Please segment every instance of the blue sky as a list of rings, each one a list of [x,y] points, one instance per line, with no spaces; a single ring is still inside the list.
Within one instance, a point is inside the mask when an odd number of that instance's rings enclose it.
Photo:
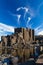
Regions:
[[[15,27],[26,27],[30,28],[35,29],[35,34],[40,35],[38,34],[43,34],[43,0],[0,0],[0,28],[0,33],[2,37],[3,33],[6,33],[3,35],[7,34],[6,35],[11,33],[12,32],[13,33],[15,31],[10,31],[13,30],[11,28],[11,26],[14,30]],[[3,29],[4,29],[5,24],[7,28],[9,28],[10,25],[10,29],[12,30],[9,31],[7,31],[8,29],[6,31],[2,31],[2,34],[1,31],[1,29]],[[2,28],[1,28],[2,26],[4,27]]]

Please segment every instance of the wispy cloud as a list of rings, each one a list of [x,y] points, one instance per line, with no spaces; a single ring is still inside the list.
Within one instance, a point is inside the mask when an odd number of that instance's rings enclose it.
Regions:
[[[20,7],[16,9],[18,10],[16,11],[22,10],[20,9],[24,9],[27,13],[29,9],[26,7]]]
[[[43,35],[42,31],[43,33],[43,23],[36,28],[35,29],[35,35]]]
[[[14,32],[14,27],[12,26],[7,25],[2,23],[0,23],[0,30],[4,31],[13,32]]]
[[[25,10],[24,14],[25,12],[24,17],[25,19],[26,13],[27,13],[31,15],[32,17],[34,15],[30,7],[29,8],[25,7],[21,7],[17,8],[17,11],[21,10]]]
[[[34,15],[30,7],[29,8],[25,7],[21,7],[17,8],[17,11],[22,10],[20,9],[25,10],[24,14],[24,18],[26,22],[26,27],[29,27],[29,23],[30,21],[34,16]],[[27,16],[27,20],[25,19],[27,12],[29,16],[30,15],[28,18]]]
[[[0,38],[1,40],[1,36],[6,36],[7,34],[14,33],[14,27],[12,26],[7,25],[2,23],[0,23]]]
[[[28,17],[28,18],[27,22],[26,27],[30,27],[29,24],[29,23],[31,19],[31,17]]]
[[[36,27],[35,31],[38,31],[42,26],[42,24],[40,25],[37,27]]]
[[[32,18],[34,17],[34,13],[32,12],[31,8],[25,7],[20,7],[16,9],[17,12],[18,10],[18,12],[22,10],[24,10],[24,14],[23,17],[24,21],[22,22],[26,22],[26,24],[23,24],[27,26],[25,27],[29,27],[29,23]],[[16,17],[17,17],[17,22],[20,27],[21,24],[19,23],[22,23],[21,19],[22,15],[21,13],[19,14],[15,14],[9,11],[8,11],[11,16]]]
[[[38,35],[43,35],[43,30],[39,32]]]
[[[14,17],[17,17],[17,22],[19,25],[19,19],[20,21],[21,14],[15,14],[10,11],[8,11],[9,14]]]
[[[41,2],[38,7],[37,9],[37,13],[40,17],[40,9],[43,5],[43,2]]]
[[[18,24],[19,22],[21,15],[17,15],[18,19]]]

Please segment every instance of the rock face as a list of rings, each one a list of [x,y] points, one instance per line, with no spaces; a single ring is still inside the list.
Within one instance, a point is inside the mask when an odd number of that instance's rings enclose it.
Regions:
[[[26,28],[16,28],[15,31],[15,33],[11,35],[3,36],[1,37],[2,41],[1,45],[0,46],[3,46],[1,47],[2,49],[2,53],[0,54],[10,54],[14,56],[14,57],[19,56],[19,59],[23,58],[22,59],[22,61],[24,57],[25,61],[27,59],[30,57],[30,53],[33,54],[33,48],[31,51],[30,46],[30,45],[32,42],[33,40],[34,42],[34,30],[33,30]]]

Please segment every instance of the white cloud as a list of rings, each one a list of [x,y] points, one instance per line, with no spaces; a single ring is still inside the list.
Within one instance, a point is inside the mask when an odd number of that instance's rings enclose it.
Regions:
[[[17,8],[17,11],[22,10],[20,9],[25,10],[25,11],[24,18],[27,12],[33,17],[35,16],[35,14],[33,10],[29,7],[21,7]]]
[[[39,32],[38,35],[43,35],[43,30]]]
[[[9,33],[14,33],[14,27],[12,26],[7,25],[2,23],[0,23],[0,40],[2,35],[3,37],[5,34],[5,36]]]
[[[0,23],[0,30],[4,31],[13,32],[14,32],[14,27],[12,26],[7,25],[2,23]]]
[[[43,35],[42,31],[43,33],[43,23],[36,28],[35,29],[35,35]]]
[[[37,27],[35,28],[35,32],[36,31],[40,30],[43,26],[43,23],[42,23]]]
[[[19,21],[21,16],[20,14],[15,14],[9,11],[8,12],[9,14],[14,17],[17,17],[17,21],[19,25]]]
[[[17,15],[18,19],[18,24],[19,22],[21,15]]]
[[[29,6],[29,8],[25,7],[21,7],[17,8],[17,11],[22,10],[20,9],[24,10],[24,19],[25,19],[26,23],[26,27],[29,27],[29,23],[30,21],[34,16],[33,12]],[[30,17],[27,17],[28,19],[27,21],[25,18],[27,15],[27,12],[29,16],[30,14]],[[30,24],[30,26],[31,26],[31,25]]]
[[[38,29],[40,30],[35,31],[35,35],[43,35],[43,29]]]
[[[28,27],[30,21],[33,18],[34,15],[33,12],[30,7],[28,8],[28,7],[20,7],[15,10],[19,12],[19,10],[24,10],[24,16],[23,16],[25,21],[24,22],[26,22],[26,27]],[[15,14],[9,11],[8,10],[9,14],[14,17],[17,17],[17,22],[20,27],[20,21],[22,23],[22,21],[20,19],[21,18],[22,14],[20,13],[20,14]],[[27,19],[26,19],[26,16],[27,16]],[[29,15],[30,15],[30,16]],[[28,17],[29,16],[29,17]],[[24,24],[25,25],[25,24]]]
[[[24,18],[25,18],[27,11],[28,13],[29,8],[25,7],[21,7],[17,8],[17,11],[22,10],[20,9],[25,10],[24,14]]]
[[[31,17],[28,17],[28,18],[27,22],[26,27],[29,27],[29,23],[31,19]]]
[[[26,7],[20,7],[16,9],[18,10],[16,11],[22,10],[20,9],[24,9],[27,13],[29,9]]]

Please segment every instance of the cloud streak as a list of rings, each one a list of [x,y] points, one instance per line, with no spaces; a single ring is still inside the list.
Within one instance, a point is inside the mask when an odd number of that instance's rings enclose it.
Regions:
[[[9,14],[14,17],[17,17],[17,22],[19,25],[19,19],[20,21],[21,14],[13,14],[12,12],[8,11]]]
[[[22,10],[20,9],[24,9],[27,13],[29,9],[26,7],[20,7],[16,9],[18,10],[16,11]]]
[[[27,13],[31,15],[32,16],[34,16],[34,14],[31,9],[29,6],[29,8],[25,7],[21,7],[17,8],[17,11],[24,10],[25,12],[24,17],[24,19]]]
[[[42,31],[43,33],[43,23],[36,28],[35,29],[35,35],[43,35]]]
[[[27,22],[26,27],[29,27],[29,23],[31,19],[31,17],[28,17],[28,18]]]
[[[37,12],[40,17],[40,13],[39,12],[42,5],[43,7],[43,2],[41,2],[38,7]]]
[[[29,27],[29,23],[30,21],[34,16],[34,15],[30,7],[29,8],[25,7],[20,7],[16,9],[18,10],[16,11],[24,10],[25,11],[24,14],[24,18],[26,22],[26,27]],[[25,18],[27,14],[28,13],[27,21]],[[29,17],[29,15],[30,15],[30,16]]]
[[[17,17],[17,22],[16,23],[20,26],[22,23],[23,20],[23,24],[27,26],[26,27],[32,26],[30,25],[29,24],[29,23],[34,16],[34,15],[30,7],[29,8],[25,7],[20,7],[16,9],[17,12],[18,10],[18,12],[22,10],[24,10],[24,12],[23,19],[22,17],[21,19],[22,15],[21,13],[17,14],[11,13],[13,12],[8,11],[11,16],[13,17]],[[22,21],[20,20],[22,19]],[[25,24],[25,22],[26,22],[26,23]]]
[[[0,23],[0,30],[10,32],[14,32],[14,27],[12,26],[7,25],[2,23]]]
[[[43,35],[43,30],[39,32],[38,35]]]
[[[2,23],[0,23],[0,39],[1,41],[1,36],[6,36],[7,34],[14,33],[14,27],[12,26],[7,25]]]

